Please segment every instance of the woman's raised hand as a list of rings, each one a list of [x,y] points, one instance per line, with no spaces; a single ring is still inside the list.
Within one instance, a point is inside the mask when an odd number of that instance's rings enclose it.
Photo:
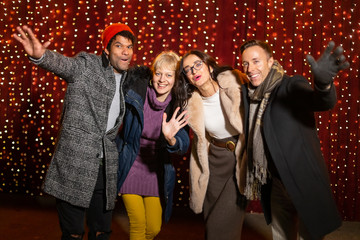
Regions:
[[[175,136],[178,131],[189,123],[187,122],[188,117],[186,114],[187,111],[183,111],[178,117],[177,115],[180,109],[178,106],[174,112],[172,117],[168,122],[166,121],[167,117],[167,115],[165,112],[163,116],[162,127],[162,131],[164,135],[165,138],[171,146],[175,145],[176,141]]]

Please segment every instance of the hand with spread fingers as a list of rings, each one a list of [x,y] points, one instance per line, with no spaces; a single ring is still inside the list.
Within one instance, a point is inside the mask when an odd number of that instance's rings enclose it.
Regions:
[[[24,27],[18,26],[16,29],[18,33],[19,34],[13,34],[13,38],[22,44],[26,53],[31,57],[35,59],[38,59],[42,57],[42,56],[45,52],[46,48],[50,45],[50,41],[48,41],[43,44],[42,44],[29,27],[25,25]]]
[[[167,117],[167,115],[165,112],[163,115],[162,127],[162,131],[164,135],[165,138],[171,146],[175,145],[176,141],[175,136],[178,131],[182,128],[187,125],[188,121],[187,123],[188,116],[186,115],[186,111],[183,111],[178,117],[177,115],[180,109],[179,106],[174,112],[173,116],[172,117],[168,122],[166,121]]]
[[[319,89],[324,89],[329,88],[332,82],[334,77],[336,76],[338,72],[345,69],[349,67],[350,65],[346,58],[343,54],[344,49],[340,46],[336,47],[334,51],[335,43],[332,41],[330,41],[327,47],[319,59],[316,62],[311,55],[307,55],[307,60],[311,66],[312,71],[314,76],[314,82]]]

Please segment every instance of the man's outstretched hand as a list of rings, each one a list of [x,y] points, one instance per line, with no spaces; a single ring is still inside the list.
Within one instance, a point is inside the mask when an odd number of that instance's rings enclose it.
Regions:
[[[333,41],[330,41],[327,47],[318,60],[316,62],[311,55],[307,55],[307,60],[311,66],[312,71],[314,76],[314,82],[319,88],[324,89],[328,87],[332,83],[333,79],[337,74],[340,71],[349,67],[350,65],[343,54],[343,49],[340,45],[333,51],[335,44]]]
[[[31,57],[35,59],[39,59],[45,52],[46,48],[50,45],[50,41],[48,41],[43,44],[40,43],[39,39],[37,39],[35,35],[31,29],[27,26],[23,26],[23,27],[18,26],[16,29],[18,33],[13,34],[13,38],[22,44],[26,53]]]

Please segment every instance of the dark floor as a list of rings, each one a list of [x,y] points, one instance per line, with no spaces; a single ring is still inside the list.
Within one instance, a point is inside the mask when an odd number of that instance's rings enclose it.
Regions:
[[[47,197],[33,197],[14,194],[0,194],[0,240],[45,240],[60,239],[60,231],[58,226],[57,215],[54,205],[54,199]],[[199,240],[204,239],[203,235],[204,227],[201,215],[195,215],[187,208],[183,208],[175,207],[172,217],[169,223],[163,225],[161,232],[156,239],[161,240]],[[272,239],[270,229],[265,223],[262,214],[252,214],[248,213],[246,217],[243,229],[242,239],[249,240],[268,240]],[[327,236],[324,240],[360,240],[360,222],[345,222],[341,228]],[[126,215],[120,203],[119,203],[114,213],[113,225],[112,228],[113,232],[111,238],[119,240],[124,239],[128,239],[128,223]]]

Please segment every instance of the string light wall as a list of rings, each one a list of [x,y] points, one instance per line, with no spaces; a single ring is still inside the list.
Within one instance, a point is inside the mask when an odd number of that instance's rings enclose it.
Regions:
[[[196,1],[190,0],[109,0],[105,1],[93,0],[72,1],[68,0],[0,0],[0,20],[2,24],[0,31],[0,113],[0,192],[34,195],[42,195],[41,186],[54,150],[66,85],[64,81],[30,63],[20,45],[11,37],[17,25],[28,25],[33,28],[38,38],[43,41],[52,40],[49,48],[68,56],[73,56],[81,51],[101,53],[100,31],[111,23],[120,22],[128,24],[136,34],[137,39],[133,64],[141,64],[150,65],[155,56],[163,50],[172,50],[182,55],[188,50],[195,48],[205,51],[217,59],[219,63],[241,69],[240,45],[246,40],[255,38],[267,41],[273,48],[275,58],[284,66],[288,75],[301,74],[312,81],[310,68],[305,58],[308,53],[318,58],[330,39],[342,45],[345,50],[345,55],[351,63],[350,68],[340,73],[334,80],[337,87],[338,103],[333,110],[316,114],[319,134],[325,159],[328,166],[332,189],[340,212],[345,220],[360,220],[360,201],[359,126],[359,77],[360,27],[359,4],[357,0],[312,1],[280,0],[243,0],[239,1],[213,0]],[[177,182],[174,201],[176,206],[188,206],[188,154],[179,159],[174,159],[177,171]],[[252,211],[261,211],[255,203]]]

